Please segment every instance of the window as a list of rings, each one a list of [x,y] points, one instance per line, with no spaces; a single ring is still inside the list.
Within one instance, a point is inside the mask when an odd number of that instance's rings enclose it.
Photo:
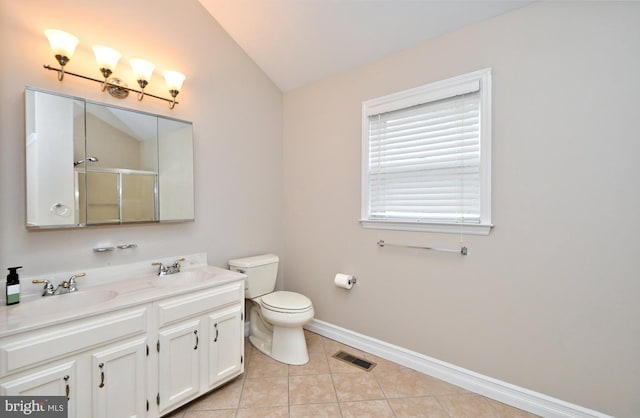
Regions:
[[[368,101],[363,103],[362,190],[362,226],[372,228],[479,234],[488,234],[491,227],[491,69],[483,70]]]

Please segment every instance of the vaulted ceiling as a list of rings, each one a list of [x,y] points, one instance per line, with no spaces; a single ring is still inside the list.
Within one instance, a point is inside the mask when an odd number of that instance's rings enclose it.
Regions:
[[[417,45],[429,39],[528,4],[534,0],[198,0],[208,11],[281,90],[287,91],[331,75],[336,74]]]

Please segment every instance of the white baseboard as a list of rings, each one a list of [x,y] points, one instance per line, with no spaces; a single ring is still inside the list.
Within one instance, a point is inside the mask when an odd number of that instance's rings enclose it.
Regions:
[[[345,344],[434,377],[476,393],[546,418],[613,418],[608,415],[557,399],[486,376],[474,372],[364,335],[315,319],[304,327],[313,332]]]

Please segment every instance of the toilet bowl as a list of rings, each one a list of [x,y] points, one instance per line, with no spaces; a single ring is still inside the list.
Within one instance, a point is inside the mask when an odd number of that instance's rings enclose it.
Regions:
[[[276,360],[287,364],[298,365],[306,364],[309,360],[303,328],[314,316],[314,311],[311,301],[305,296],[294,292],[278,291],[251,300],[252,302],[250,317],[250,342],[260,351]]]
[[[258,350],[276,360],[287,364],[296,365],[306,364],[309,360],[303,328],[304,325],[312,320],[314,316],[314,310],[311,300],[302,294],[286,291],[274,291],[277,274],[277,269],[279,258],[271,253],[257,256],[229,260],[229,269],[246,274],[245,297],[251,301],[249,308],[250,331],[249,340]]]

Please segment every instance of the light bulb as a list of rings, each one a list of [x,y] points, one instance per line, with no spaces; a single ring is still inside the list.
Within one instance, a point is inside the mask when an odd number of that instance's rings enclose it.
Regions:
[[[52,50],[55,56],[60,60],[57,56],[65,57],[65,63],[71,58],[79,41],[75,36],[60,30],[53,29],[49,29],[44,31],[44,32],[48,39]]]
[[[98,66],[103,73],[108,69],[110,73],[114,71],[121,56],[119,52],[111,48],[104,46],[93,46],[92,48],[94,52]],[[106,74],[105,77],[109,77]]]
[[[185,75],[181,73],[174,71],[164,71],[163,74],[168,87],[170,91],[177,91],[179,92],[185,79]]]
[[[130,64],[134,73],[135,77],[137,81],[143,80],[149,82],[153,72],[155,65],[148,61],[140,59],[135,58],[130,60]]]

